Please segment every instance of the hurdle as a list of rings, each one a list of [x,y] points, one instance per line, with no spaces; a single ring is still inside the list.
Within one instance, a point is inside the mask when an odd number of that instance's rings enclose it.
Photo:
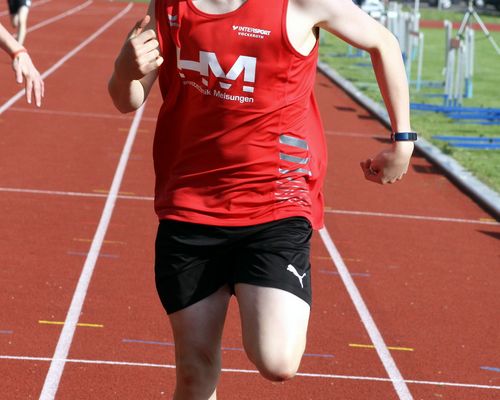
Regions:
[[[418,92],[422,86],[422,74],[424,54],[424,33],[420,31],[420,14],[417,5],[412,13],[402,11],[402,4],[394,2],[389,2],[388,7],[384,21],[386,27],[395,35],[399,42],[401,49],[407,76],[410,84],[414,84]],[[417,73],[416,80],[412,81],[412,65],[416,58],[417,62]]]
[[[444,102],[444,106],[462,106],[463,102],[463,98],[471,98],[473,94],[474,53],[475,49],[474,44],[474,31],[470,28],[466,27],[464,38],[458,37],[452,37],[451,28],[451,22],[445,20],[445,38],[446,42],[445,71]]]

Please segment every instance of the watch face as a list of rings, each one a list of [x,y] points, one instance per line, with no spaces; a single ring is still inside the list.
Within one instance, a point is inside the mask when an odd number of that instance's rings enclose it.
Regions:
[[[391,137],[392,141],[416,141],[417,139],[417,134],[414,132],[399,132],[391,134]]]

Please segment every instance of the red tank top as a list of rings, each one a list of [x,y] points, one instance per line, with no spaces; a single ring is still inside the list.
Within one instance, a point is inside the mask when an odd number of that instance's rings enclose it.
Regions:
[[[159,71],[159,82],[164,101],[159,113],[153,149],[156,178],[155,209],[160,219],[171,219],[211,225],[232,226],[251,225],[293,216],[307,217],[316,229],[323,224],[323,204],[321,191],[326,165],[326,149],[321,121],[313,92],[318,51],[318,44],[308,56],[301,55],[291,46],[286,33],[286,13],[288,0],[249,0],[235,11],[219,15],[207,14],[197,9],[191,0],[156,0],[157,28],[161,50],[165,60]]]

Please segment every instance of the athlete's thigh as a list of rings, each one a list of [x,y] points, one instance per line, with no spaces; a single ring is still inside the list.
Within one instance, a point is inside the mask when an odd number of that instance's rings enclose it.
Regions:
[[[220,352],[221,340],[224,323],[231,294],[229,287],[226,285],[207,297],[187,307],[168,315],[172,327],[176,349],[176,361],[178,367],[185,364],[195,363],[199,360],[217,361]]]
[[[235,293],[238,300],[241,318],[243,339],[245,348],[250,359],[260,368],[271,370],[296,369],[304,352],[310,311],[310,306],[304,300],[293,294],[280,289],[240,283],[235,285]]]
[[[20,21],[20,22],[24,22],[27,20],[29,12],[29,8],[26,6],[21,6],[18,11],[17,14]]]

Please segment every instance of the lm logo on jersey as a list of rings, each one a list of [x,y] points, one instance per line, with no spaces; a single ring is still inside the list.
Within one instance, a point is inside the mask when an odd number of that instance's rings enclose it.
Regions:
[[[228,90],[232,87],[233,83],[229,83],[229,81],[236,81],[243,73],[243,78],[244,84],[242,88],[243,92],[250,93],[254,93],[254,88],[256,72],[257,58],[240,55],[236,60],[227,73],[223,69],[220,64],[216,54],[213,52],[199,51],[199,61],[184,60],[180,59],[180,49],[177,47],[177,64],[180,76],[185,79],[184,70],[197,71],[201,76],[201,81],[204,86],[208,87],[210,71],[218,80],[218,83],[221,89]]]

